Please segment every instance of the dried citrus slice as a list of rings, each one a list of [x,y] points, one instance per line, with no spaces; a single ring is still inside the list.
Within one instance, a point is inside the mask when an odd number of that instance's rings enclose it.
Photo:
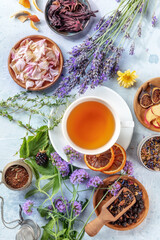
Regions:
[[[109,168],[112,164],[114,160],[114,153],[113,148],[111,148],[105,152],[101,154],[93,155],[84,155],[84,160],[87,166],[91,169],[95,171],[103,171]]]
[[[114,153],[114,160],[112,164],[108,169],[104,171],[103,169],[102,171],[103,173],[108,174],[114,174],[118,172],[124,168],[126,161],[126,153],[122,146],[120,146],[120,145],[116,143],[117,144],[114,144],[113,148],[112,146]]]

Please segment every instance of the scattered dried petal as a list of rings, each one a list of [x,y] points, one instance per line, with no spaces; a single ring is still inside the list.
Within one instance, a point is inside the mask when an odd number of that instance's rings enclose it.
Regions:
[[[30,15],[32,16],[27,16],[27,18],[28,18],[34,22],[39,22],[41,20],[35,15]]]
[[[24,11],[26,10],[22,11],[24,10],[17,12],[10,17],[11,18],[15,17],[16,18],[17,18],[22,15],[33,15],[28,11]]]
[[[38,11],[43,12],[38,6],[36,0],[32,0],[33,4]]]
[[[28,0],[19,0],[19,4],[23,5],[25,8],[30,8],[30,1]]]

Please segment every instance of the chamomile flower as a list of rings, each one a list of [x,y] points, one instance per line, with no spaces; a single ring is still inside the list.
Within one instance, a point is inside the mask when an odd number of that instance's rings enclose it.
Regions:
[[[136,71],[132,71],[132,72],[129,70],[125,71],[124,73],[120,71],[117,72],[117,74],[119,77],[118,76],[117,80],[120,86],[123,86],[124,88],[128,88],[132,86],[133,86],[136,81],[135,79],[139,77],[136,75]]]

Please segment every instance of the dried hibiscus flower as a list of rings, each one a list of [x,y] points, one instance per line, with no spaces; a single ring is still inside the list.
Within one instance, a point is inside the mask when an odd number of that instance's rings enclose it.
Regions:
[[[77,0],[57,0],[55,1],[51,1],[49,6],[48,9],[47,15],[50,25],[60,31],[69,32],[77,32],[82,31],[84,27],[87,20],[88,21],[92,15],[94,18],[96,15],[94,14],[98,11],[91,11],[87,8],[89,7],[83,3],[82,3]]]

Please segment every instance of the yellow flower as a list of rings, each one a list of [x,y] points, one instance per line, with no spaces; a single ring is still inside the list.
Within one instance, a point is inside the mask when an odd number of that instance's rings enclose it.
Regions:
[[[118,76],[117,80],[120,86],[123,86],[124,88],[128,88],[132,86],[133,86],[136,81],[135,79],[139,77],[136,75],[136,71],[130,72],[130,70],[128,70],[123,73],[120,71],[117,72],[117,74],[119,77]]]

